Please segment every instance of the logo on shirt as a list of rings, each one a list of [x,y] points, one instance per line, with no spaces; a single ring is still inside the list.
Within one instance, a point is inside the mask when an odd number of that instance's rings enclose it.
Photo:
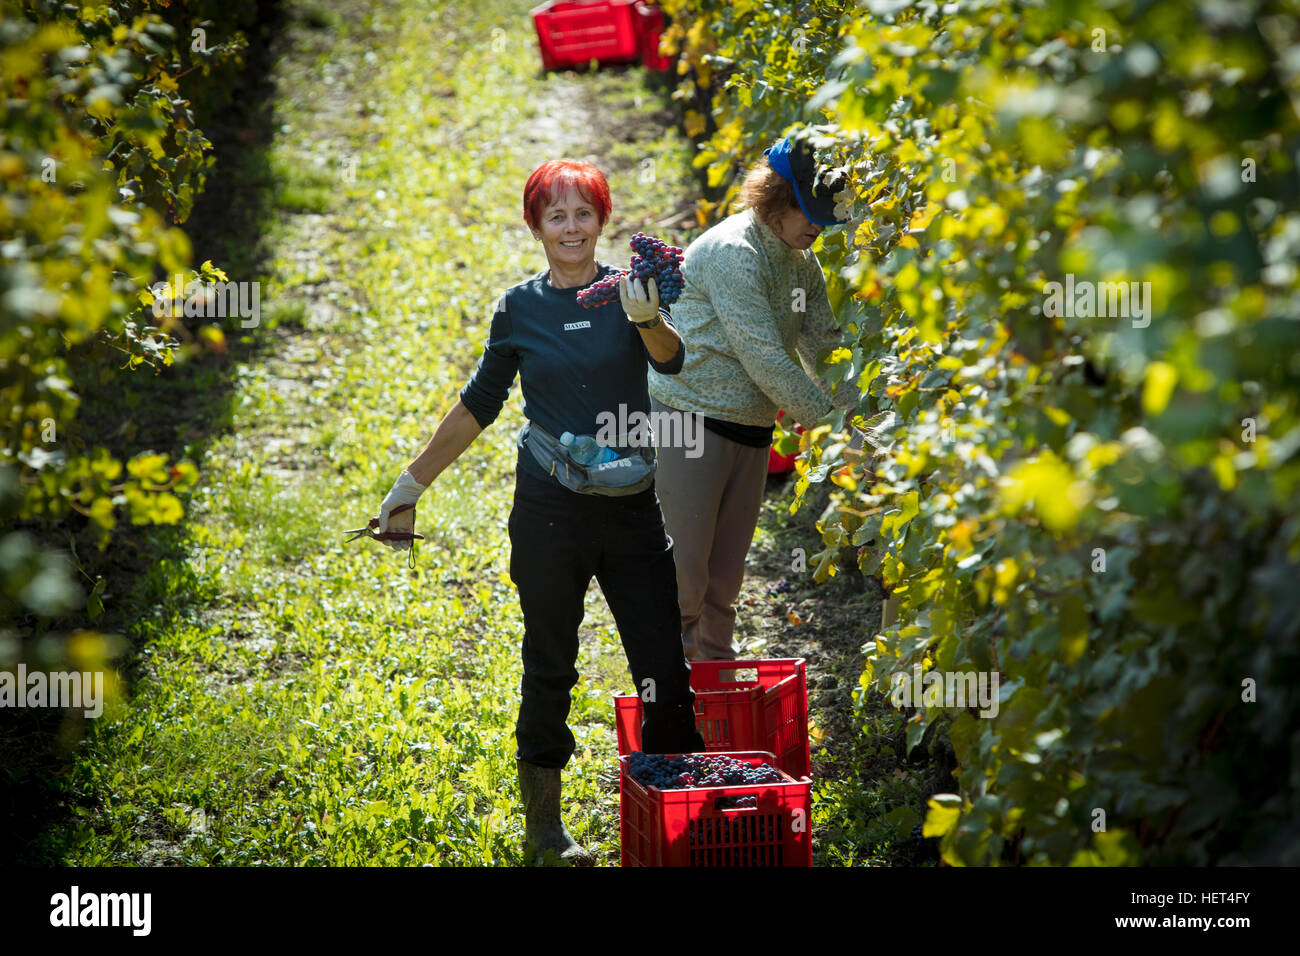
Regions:
[[[581,321],[579,322],[575,322],[565,323],[563,327],[565,331],[572,331],[587,328],[591,328],[591,321]]]

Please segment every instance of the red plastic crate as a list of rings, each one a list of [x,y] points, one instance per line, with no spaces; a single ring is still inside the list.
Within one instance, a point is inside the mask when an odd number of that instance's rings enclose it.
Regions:
[[[658,6],[639,0],[636,4],[636,11],[638,18],[638,29],[641,39],[640,59],[645,68],[660,72],[668,70],[672,64],[671,58],[659,54],[659,42],[664,29],[663,12]]]
[[[630,776],[626,756],[620,758],[621,866],[811,867],[812,860],[810,800],[811,784],[808,780],[794,781],[787,773],[782,783],[667,790],[643,786]],[[747,751],[725,754],[753,765],[775,762],[771,753]],[[756,808],[719,808],[721,798],[757,796]]]
[[[795,464],[798,454],[790,455],[779,455],[773,446],[769,451],[768,475],[772,475],[789,473],[795,469]],[[802,426],[795,425],[795,434],[803,434]],[[780,420],[784,418],[785,412],[780,410],[776,419]]]
[[[804,659],[772,659],[752,661],[697,661],[691,663],[691,685],[696,694],[695,705],[697,727],[704,738],[707,752],[769,751],[775,754],[775,766],[795,778],[810,776],[806,666]],[[637,695],[614,695],[619,755],[629,754],[641,747],[642,702]],[[755,670],[755,679],[721,680],[721,672]]]
[[[641,56],[642,35],[640,28],[641,20],[635,8],[636,0],[550,0],[531,10],[537,34],[544,68],[548,70],[565,68],[584,64],[594,59],[600,62],[634,62]]]

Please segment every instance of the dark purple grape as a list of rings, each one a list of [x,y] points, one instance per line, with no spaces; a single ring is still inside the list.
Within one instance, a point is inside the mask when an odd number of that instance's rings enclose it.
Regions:
[[[661,239],[638,232],[628,242],[634,253],[630,265],[630,274],[648,286],[649,279],[654,278],[661,304],[670,305],[678,299],[685,285],[680,270],[680,264],[684,258],[683,250],[669,245]]]

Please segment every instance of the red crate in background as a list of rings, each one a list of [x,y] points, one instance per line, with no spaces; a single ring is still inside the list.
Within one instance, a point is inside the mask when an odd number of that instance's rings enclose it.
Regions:
[[[789,473],[795,469],[795,462],[798,456],[797,452],[793,455],[780,455],[773,446],[769,451],[769,459],[768,474],[772,475]],[[803,434],[802,426],[795,425],[795,434]],[[781,420],[785,415],[784,410],[780,410],[776,419]]]
[[[636,7],[641,44],[640,58],[643,65],[648,69],[660,72],[668,70],[672,64],[671,58],[659,54],[659,42],[664,29],[664,21],[663,12],[657,5],[637,0]]]
[[[810,802],[811,783],[786,777],[782,783],[665,790],[643,786],[630,776],[626,755],[620,758],[620,858],[622,866],[811,867],[812,861]],[[748,751],[725,754],[753,765],[773,764],[773,754]],[[756,808],[724,808],[719,802],[739,796],[756,796]]]
[[[602,63],[615,62],[636,62],[641,56],[643,39],[641,30],[642,18],[636,11],[637,0],[550,0],[530,10],[537,32],[544,69],[548,70],[565,68],[584,64],[594,59]]]
[[[810,776],[806,666],[804,659],[773,659],[752,661],[691,661],[691,685],[695,693],[697,727],[705,740],[706,752],[767,751],[775,754],[775,767],[796,778]],[[614,695],[619,755],[629,754],[641,747],[642,702],[637,695]],[[723,672],[752,671],[755,677],[749,678],[722,680]]]

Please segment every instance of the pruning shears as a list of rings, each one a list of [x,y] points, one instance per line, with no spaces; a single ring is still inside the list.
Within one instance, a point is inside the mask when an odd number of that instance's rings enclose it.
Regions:
[[[347,538],[345,543],[349,543],[363,537],[367,537],[381,542],[394,541],[412,541],[409,566],[414,568],[415,558],[414,540],[424,540],[424,535],[411,531],[391,531],[377,532],[380,522],[379,517],[372,517],[365,527],[342,532],[352,537]],[[394,507],[390,513],[390,517],[415,508],[414,504],[404,504]]]

